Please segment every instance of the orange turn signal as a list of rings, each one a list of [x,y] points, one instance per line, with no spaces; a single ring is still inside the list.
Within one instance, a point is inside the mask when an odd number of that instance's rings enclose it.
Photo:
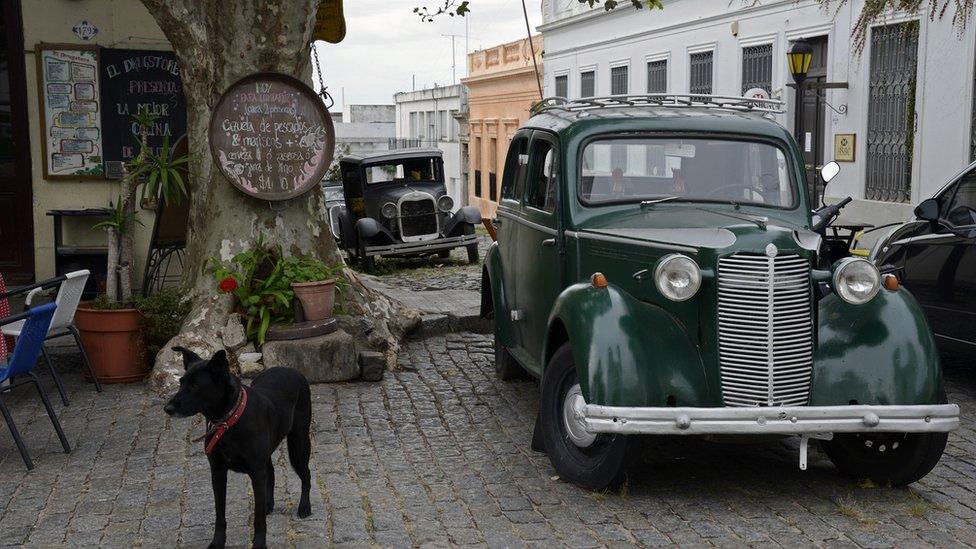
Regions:
[[[608,287],[608,281],[605,275],[599,272],[595,272],[591,277],[591,282],[594,287],[602,289]]]
[[[900,285],[897,276],[889,273],[882,276],[883,285],[887,290],[892,291],[897,291]]]

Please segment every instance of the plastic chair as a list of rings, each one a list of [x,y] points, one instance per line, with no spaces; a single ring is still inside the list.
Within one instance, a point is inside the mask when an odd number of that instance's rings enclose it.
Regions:
[[[0,326],[20,321],[22,326],[18,340],[10,359],[6,364],[0,365],[0,381],[5,381],[14,376],[26,376],[9,386],[12,389],[31,382],[38,392],[66,453],[70,453],[71,449],[53,409],[36,376],[32,371],[36,363],[57,308],[56,303],[48,303],[17,315],[0,320]],[[2,414],[28,470],[33,469],[33,465],[24,443],[3,400],[2,392],[0,395],[0,414]]]
[[[60,282],[59,288],[55,301],[57,309],[52,320],[45,340],[68,335],[73,336],[75,343],[81,352],[86,370],[93,380],[97,391],[101,393],[102,389],[98,380],[94,375],[88,356],[82,344],[77,330],[73,324],[75,313],[80,301],[90,274],[88,270],[80,270],[6,294],[0,294],[0,298],[27,292],[26,303],[29,307],[34,297],[45,288]],[[60,378],[51,361],[44,345],[42,343],[41,351],[54,380],[62,401],[65,406],[69,405],[69,401]],[[4,336],[18,337],[24,324],[22,320],[2,327],[2,332]]]

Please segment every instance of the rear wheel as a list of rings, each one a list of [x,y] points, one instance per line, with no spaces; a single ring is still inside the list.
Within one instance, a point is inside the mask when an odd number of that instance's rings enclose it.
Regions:
[[[507,349],[499,340],[496,334],[494,341],[494,350],[495,360],[494,367],[496,375],[501,381],[511,381],[519,379],[524,375],[524,371]]]
[[[632,452],[633,439],[624,435],[598,434],[587,432],[582,419],[582,408],[585,403],[579,383],[570,345],[566,343],[557,350],[549,362],[543,377],[540,407],[540,424],[545,450],[554,468],[560,476],[583,487],[593,490],[601,490],[618,486],[623,480]]]

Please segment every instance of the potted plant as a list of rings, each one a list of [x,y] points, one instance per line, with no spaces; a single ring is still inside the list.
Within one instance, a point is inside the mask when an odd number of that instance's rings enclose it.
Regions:
[[[108,237],[108,250],[106,292],[91,302],[80,305],[76,312],[75,323],[95,374],[101,383],[118,383],[142,380],[148,373],[147,361],[143,360],[142,315],[133,298],[132,272],[134,253],[133,234],[136,222],[136,196],[138,188],[142,186],[142,198],[155,197],[161,200],[177,201],[187,194],[179,167],[187,163],[188,157],[170,158],[169,138],[164,138],[162,148],[157,155],[147,145],[148,128],[155,118],[143,112],[134,117],[139,128],[140,146],[138,155],[126,165],[126,174],[121,181],[120,195],[113,205],[109,219],[92,227],[106,230]]]
[[[336,307],[334,293],[341,290],[345,280],[340,276],[341,266],[329,266],[314,258],[303,256],[284,256],[280,247],[269,245],[259,236],[254,248],[238,253],[226,264],[213,257],[209,261],[220,292],[233,294],[237,302],[237,312],[241,315],[247,337],[258,345],[263,345],[268,328],[273,324],[288,324],[295,320],[293,303],[298,297],[306,320],[328,318]]]
[[[283,267],[284,275],[289,281],[295,297],[300,303],[304,319],[311,321],[331,318],[335,307],[335,293],[338,288],[337,281],[344,280],[338,274],[342,266],[329,267],[323,262],[315,258],[302,256],[291,256],[283,260]]]

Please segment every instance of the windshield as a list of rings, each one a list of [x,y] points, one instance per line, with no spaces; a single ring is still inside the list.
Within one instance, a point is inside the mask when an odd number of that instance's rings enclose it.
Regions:
[[[582,201],[589,204],[632,202],[668,198],[672,201],[733,202],[739,204],[754,204],[784,208],[794,207],[796,198],[784,152],[779,147],[763,142],[725,139],[636,137],[593,140],[583,150],[579,191]]]
[[[383,163],[366,165],[364,168],[367,184],[374,184],[392,182],[440,181],[440,165],[436,158],[412,158]]]

